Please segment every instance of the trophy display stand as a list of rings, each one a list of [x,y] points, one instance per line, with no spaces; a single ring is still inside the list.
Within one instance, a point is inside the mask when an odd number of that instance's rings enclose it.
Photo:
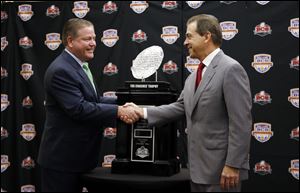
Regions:
[[[177,131],[174,127],[175,123],[171,123],[158,127],[148,127],[148,123],[146,119],[141,119],[137,122],[130,125],[125,123],[120,120],[117,123],[116,154],[116,158],[112,162],[111,172],[120,174],[137,173],[161,176],[170,176],[179,172],[180,168],[179,160],[176,158],[177,154]],[[117,90],[116,94],[118,98],[118,105],[122,105],[128,102],[132,102],[141,107],[158,106],[171,103],[177,100],[177,94],[170,88],[170,84],[166,82],[157,82],[143,81],[141,82],[129,81],[125,83],[125,87]]]

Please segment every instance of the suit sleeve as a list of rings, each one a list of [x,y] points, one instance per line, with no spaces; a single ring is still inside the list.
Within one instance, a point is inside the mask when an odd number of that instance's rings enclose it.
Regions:
[[[247,166],[243,165],[248,162],[248,156],[250,148],[250,144],[252,121],[252,117],[251,113],[252,103],[251,95],[250,86],[249,80],[247,74],[243,68],[240,64],[229,67],[229,68],[225,73],[223,88],[224,96],[229,118],[229,122],[228,151],[226,161],[226,165],[237,168],[244,168]]]
[[[185,113],[183,96],[184,94],[183,90],[180,96],[177,101],[168,105],[164,105],[156,107],[151,107],[147,109],[148,119],[149,126],[160,125],[166,124],[166,123],[174,121],[182,117]]]
[[[83,94],[76,78],[67,72],[63,70],[57,70],[52,76],[48,83],[45,83],[51,86],[47,90],[56,100],[59,104],[62,109],[72,118],[76,120],[83,121],[94,121],[98,122],[102,120],[113,119],[111,120],[116,120],[117,116],[117,105],[100,103],[92,102],[86,100]]]

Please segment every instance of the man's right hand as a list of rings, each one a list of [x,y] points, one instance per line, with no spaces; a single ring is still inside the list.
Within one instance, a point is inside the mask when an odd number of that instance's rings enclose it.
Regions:
[[[127,103],[123,106],[119,106],[118,109],[118,118],[119,118],[123,121],[128,124],[132,124],[139,120],[143,115],[143,109],[140,108],[133,103]]]

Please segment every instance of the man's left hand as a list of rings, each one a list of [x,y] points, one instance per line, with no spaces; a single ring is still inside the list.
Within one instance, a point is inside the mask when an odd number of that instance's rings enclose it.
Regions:
[[[222,172],[221,177],[220,184],[222,189],[225,190],[229,190],[230,188],[234,188],[238,186],[240,178],[239,171],[239,169],[228,166],[225,165]]]

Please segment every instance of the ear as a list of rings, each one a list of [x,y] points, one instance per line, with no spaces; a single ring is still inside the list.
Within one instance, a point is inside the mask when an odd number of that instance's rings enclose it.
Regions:
[[[211,41],[212,37],[212,34],[210,32],[206,32],[205,36],[204,34],[205,40],[205,42],[207,42]]]
[[[73,40],[71,36],[68,36],[67,39],[67,44],[69,47],[73,47]]]

